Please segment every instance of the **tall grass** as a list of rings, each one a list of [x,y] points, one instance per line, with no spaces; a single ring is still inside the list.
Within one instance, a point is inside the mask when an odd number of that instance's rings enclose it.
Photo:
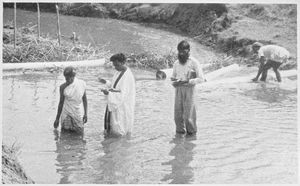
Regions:
[[[16,49],[13,48],[14,39],[12,29],[4,29],[3,38],[4,36],[3,49],[3,63],[12,63],[35,62],[42,62],[65,61],[76,61],[81,60],[100,59],[110,54],[102,48],[91,47],[91,45],[84,45],[79,43],[75,44],[67,40],[62,42],[60,47],[57,41],[47,36],[41,37],[38,41],[33,27],[23,27],[18,30],[17,34]]]

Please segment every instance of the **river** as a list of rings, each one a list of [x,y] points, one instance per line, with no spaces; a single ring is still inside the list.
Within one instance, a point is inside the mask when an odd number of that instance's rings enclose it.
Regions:
[[[113,70],[102,67],[79,68],[77,76],[87,82],[88,111],[88,122],[85,126],[85,133],[83,137],[61,133],[53,129],[53,123],[56,115],[59,98],[59,85],[65,81],[61,72],[26,72],[19,74],[4,74],[2,81],[3,124],[2,129],[3,142],[9,145],[14,145],[20,148],[19,159],[27,174],[37,183],[53,184],[58,183],[95,183],[100,184],[115,183],[158,184],[177,183],[214,184],[225,183],[229,184],[274,183],[297,183],[298,172],[297,145],[297,79],[288,80],[286,84],[262,83],[234,83],[211,86],[198,85],[196,93],[197,117],[198,132],[196,137],[181,137],[175,135],[175,125],[173,119],[174,91],[169,80],[161,81],[155,81],[153,72],[133,69],[137,86],[135,121],[133,135],[128,139],[105,139],[103,135],[103,119],[105,108],[105,99],[99,90],[101,86],[97,81],[97,77],[111,78]],[[70,17],[69,25],[73,25],[73,21],[83,20],[82,24],[93,23],[97,24],[112,25],[119,26],[120,37],[125,24],[146,32],[153,29],[153,35],[157,37],[167,32],[144,27],[137,24],[113,20],[108,20]],[[153,38],[141,37],[148,42],[152,42]],[[117,41],[132,40],[123,39],[110,38]],[[4,9],[4,20],[9,16]],[[142,42],[139,46],[148,45]],[[177,34],[178,39],[184,37]],[[62,16],[62,20],[69,17]],[[243,74],[236,74],[237,78]],[[127,33],[132,34],[132,30]]]

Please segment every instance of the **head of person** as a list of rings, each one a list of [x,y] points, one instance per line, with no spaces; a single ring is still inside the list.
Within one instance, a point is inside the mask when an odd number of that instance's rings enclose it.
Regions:
[[[190,44],[185,40],[181,41],[177,46],[178,54],[178,59],[181,64],[185,64],[186,63],[188,59],[190,54],[189,55],[190,49]]]
[[[63,73],[65,78],[66,82],[68,85],[73,83],[76,73],[74,67],[70,66],[69,66],[65,68]]]
[[[119,53],[117,54],[113,54],[115,55],[111,56],[110,61],[112,61],[114,68],[118,71],[122,71],[126,69],[125,65],[126,59],[125,55],[123,53]]]
[[[264,45],[262,43],[256,42],[252,44],[252,49],[254,53],[258,53],[258,50]]]

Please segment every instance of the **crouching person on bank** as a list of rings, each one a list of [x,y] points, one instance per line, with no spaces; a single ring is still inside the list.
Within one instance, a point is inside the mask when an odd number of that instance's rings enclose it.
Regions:
[[[84,129],[84,125],[87,121],[87,105],[86,88],[86,84],[84,81],[77,78],[74,76],[76,75],[74,67],[66,67],[64,71],[64,75],[66,82],[60,86],[60,100],[58,105],[58,109],[56,119],[54,123],[54,128],[57,128],[59,125],[59,121],[61,121],[61,127],[62,131],[69,131],[79,133],[83,133]]]

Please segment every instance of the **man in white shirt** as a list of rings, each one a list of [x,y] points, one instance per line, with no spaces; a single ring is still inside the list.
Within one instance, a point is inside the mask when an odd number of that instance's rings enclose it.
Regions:
[[[134,120],[135,102],[136,91],[135,84],[135,79],[129,67],[125,65],[126,61],[126,57],[123,53],[119,53],[114,55],[110,58],[116,71],[113,77],[111,82],[100,78],[99,81],[107,85],[107,89],[100,90],[106,95],[107,101],[107,107],[105,113],[104,124],[105,134],[108,138],[108,136],[115,137],[128,136],[132,133]]]
[[[199,62],[194,59],[189,57],[190,47],[189,43],[184,40],[179,43],[177,47],[178,51],[178,60],[174,63],[173,70],[173,74],[171,78],[173,82],[172,84],[175,88],[175,97],[174,114],[174,118],[176,126],[176,133],[193,135],[197,133],[196,116],[196,110],[194,102],[194,92],[195,85],[204,81],[205,79],[202,70],[199,65]]]
[[[263,46],[260,42],[255,42],[252,46],[253,51],[258,54],[259,59],[260,63],[259,69],[256,77],[251,80],[253,81],[257,81],[260,75],[262,74],[260,81],[266,81],[268,69],[273,68],[274,71],[278,82],[281,82],[281,76],[278,70],[281,64],[287,62],[288,59],[290,55],[288,51],[284,48],[276,45],[267,45]]]

